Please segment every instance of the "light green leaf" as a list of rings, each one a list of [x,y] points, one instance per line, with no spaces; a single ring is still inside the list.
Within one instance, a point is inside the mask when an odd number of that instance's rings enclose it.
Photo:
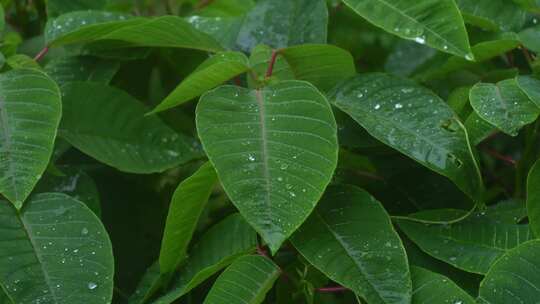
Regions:
[[[132,18],[122,14],[92,11],[85,11],[65,14],[48,22],[45,31],[45,39],[48,46],[58,46],[77,43],[87,43],[99,41],[118,41],[117,47],[158,47],[185,48],[216,52],[221,50],[221,46],[211,37],[197,30],[179,16],[165,16],[154,18]]]
[[[97,304],[108,303],[112,300],[113,286],[114,264],[111,244],[105,229],[99,220],[84,204],[64,194],[49,193],[32,196],[20,213],[7,202],[0,201],[0,230],[2,234],[0,238],[3,243],[0,247],[0,283],[14,303],[47,303],[56,304],[79,303]]]
[[[173,92],[166,97],[152,112],[155,113],[180,105],[214,88],[228,80],[249,70],[249,64],[248,59],[244,54],[237,52],[225,52],[214,55],[200,65],[193,73],[183,80],[181,84],[175,88]]]
[[[515,79],[507,79],[496,84],[480,83],[476,84],[470,91],[470,99],[471,105],[475,111],[480,117],[504,132],[512,136],[517,136],[519,130],[524,126],[536,120],[540,112],[540,108],[536,106],[520,88]]]
[[[496,261],[491,268],[480,285],[478,303],[493,304],[524,303],[528,304],[537,303],[540,296],[540,272],[538,268],[540,264],[540,256],[538,253],[540,250],[540,240],[534,240],[523,244],[515,248]]]
[[[280,50],[280,54],[285,58],[291,69],[296,79],[310,82],[322,91],[327,91],[334,87],[339,82],[355,75],[356,71],[353,57],[349,52],[340,48],[330,45],[323,45],[305,44],[291,47]]]
[[[458,8],[453,0],[395,0],[391,1],[387,0],[343,0],[343,2],[349,6],[361,16],[377,26],[400,37],[418,42],[448,53],[467,58],[469,60],[473,60],[473,55],[470,48],[468,37],[463,20]]]
[[[212,287],[205,299],[204,304],[243,304],[247,303],[252,304],[259,304],[263,302],[267,293],[272,287],[274,283],[278,278],[281,272],[278,266],[266,257],[261,256],[250,255],[238,259],[220,275]]]
[[[180,270],[178,276],[167,293],[153,302],[153,304],[169,304],[175,301],[238,258],[254,251],[257,244],[257,237],[255,232],[245,221],[239,214],[234,214],[212,227],[191,250],[191,254],[184,265]]]
[[[199,218],[210,196],[212,190],[217,181],[217,177],[214,169],[210,163],[206,163],[196,172],[191,176],[183,181],[177,188],[172,198],[166,222],[159,259],[161,274],[173,273],[186,257],[188,245],[197,226]]]
[[[475,213],[464,220],[450,225],[428,225],[405,220],[399,220],[399,226],[404,233],[425,252],[434,257],[458,268],[466,271],[485,275],[491,265],[506,252],[520,244],[531,239],[531,234],[527,225],[519,225],[515,223],[502,222],[496,217],[490,217],[490,210]],[[458,210],[438,209],[425,211],[412,215],[416,217],[446,217],[453,216],[457,213],[465,214],[465,211]]]
[[[530,225],[531,229],[536,237],[540,237],[540,161],[537,161],[530,171],[528,176],[527,185],[527,202],[526,202],[528,218]]]
[[[55,138],[62,111],[60,93],[56,84],[42,72],[31,69],[18,69],[0,74],[0,193],[12,202],[19,208],[36,184],[45,170],[51,157]]]
[[[348,114],[374,137],[432,170],[450,179],[464,192],[476,201],[480,201],[483,186],[478,167],[471,150],[466,131],[456,115],[448,105],[439,97],[429,90],[422,87],[409,80],[380,73],[360,75],[338,85],[334,91],[330,93],[330,100],[339,108]]]
[[[47,63],[45,70],[47,74],[61,86],[62,85],[69,82],[80,81],[99,82],[107,85],[112,79],[118,70],[120,65],[117,61],[105,60],[93,57],[81,56],[73,56],[71,57],[60,57]]]
[[[448,278],[435,272],[432,272],[423,268],[413,266],[411,269],[411,273],[413,285],[413,295],[412,304],[422,304],[426,303],[433,304],[474,304],[477,302],[473,298]]]
[[[309,83],[300,81],[285,81],[256,90],[252,90],[233,86],[223,86],[204,95],[199,102],[196,113],[197,129],[205,150],[216,171],[227,194],[249,223],[260,233],[275,254],[281,245],[304,221],[312,211],[330,181],[337,164],[338,145],[337,140],[337,127],[329,104],[325,97]]]
[[[517,84],[519,87],[536,106],[540,108],[540,80],[536,79],[531,76],[519,76],[516,78]]]
[[[516,4],[511,1],[505,0],[456,0],[456,1],[464,17],[466,22],[480,27],[487,30],[498,31],[516,31],[521,29],[525,22],[527,13]]]
[[[175,132],[155,116],[144,116],[148,111],[144,105],[121,90],[98,83],[82,82],[71,82],[62,87],[63,95],[64,112],[59,134],[71,144],[81,151],[106,164],[125,172],[138,173],[146,173],[161,172],[191,160],[199,155],[197,143]]]
[[[352,290],[360,296],[366,299],[368,303],[409,303],[411,298],[411,290],[412,286],[406,254],[400,239],[393,227],[389,217],[382,205],[366,192],[353,186],[330,186],[315,211],[292,238],[293,244],[310,263],[334,281]]]

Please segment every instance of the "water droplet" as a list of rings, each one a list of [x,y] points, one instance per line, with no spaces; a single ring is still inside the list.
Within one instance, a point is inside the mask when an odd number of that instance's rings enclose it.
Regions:
[[[403,105],[399,103],[395,104],[394,108],[395,106],[395,109],[399,109],[403,108]]]
[[[417,37],[414,39],[417,43],[424,44],[425,42],[425,38],[424,36],[421,36]]]
[[[252,155],[249,155],[248,158],[248,160],[253,162],[254,161],[257,159]]]
[[[97,284],[93,282],[89,282],[87,286],[88,288],[88,289],[92,290],[96,289],[98,285]]]
[[[284,170],[288,168],[288,164],[284,164],[286,163],[282,164],[281,163],[280,169]]]
[[[474,61],[474,55],[471,53],[465,55],[465,59],[469,61]]]
[[[363,93],[358,93],[357,96],[358,98],[362,98],[364,96]]]
[[[381,107],[381,105],[380,104],[376,104],[374,108],[376,110],[380,109]]]
[[[81,234],[86,235],[90,232],[89,231],[85,226],[81,231]]]

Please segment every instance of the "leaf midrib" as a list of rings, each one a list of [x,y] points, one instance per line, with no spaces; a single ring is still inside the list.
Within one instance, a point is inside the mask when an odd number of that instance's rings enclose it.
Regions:
[[[258,89],[256,92],[256,99],[259,110],[258,112],[259,114],[261,137],[261,155],[263,170],[263,175],[265,182],[265,191],[266,189],[265,198],[266,211],[268,214],[269,218],[271,218],[270,198],[271,188],[269,167],[269,163],[267,141],[267,135],[266,128],[267,130],[266,121],[266,108],[264,102],[264,94],[262,89]]]
[[[8,172],[6,172],[8,178],[11,182],[12,188],[15,194],[15,200],[19,200],[19,194],[17,186],[13,177],[14,169],[14,162],[9,160],[11,157],[11,146],[12,148],[11,136],[8,119],[7,111],[5,101],[2,95],[0,98],[0,122],[1,128],[5,138],[4,142],[6,147],[5,152],[7,154],[8,164]]]

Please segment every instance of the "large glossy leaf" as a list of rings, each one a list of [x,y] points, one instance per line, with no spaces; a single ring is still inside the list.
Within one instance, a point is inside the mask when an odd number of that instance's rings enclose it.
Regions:
[[[535,236],[540,236],[540,161],[537,161],[529,173],[527,183],[527,211],[530,227]]]
[[[62,111],[61,98],[58,87],[50,78],[40,71],[27,69],[19,69],[0,74],[0,193],[19,208],[30,193],[46,168],[53,151],[53,146]]]
[[[214,88],[232,78],[249,70],[248,58],[244,54],[237,52],[224,52],[213,56],[204,62],[176,88],[152,111],[155,113],[177,106],[190,100]]]
[[[526,19],[526,12],[520,8],[517,4],[506,0],[455,0],[464,16],[465,20],[469,23],[483,28],[489,30],[500,31],[516,31],[521,29]]]
[[[210,160],[214,165],[225,191],[249,223],[260,233],[275,254],[281,245],[304,221],[313,209],[330,181],[337,162],[337,128],[330,106],[326,98],[310,84],[302,81],[285,81],[256,90],[252,90],[233,86],[223,86],[204,95],[199,102],[196,113],[197,129],[205,150]]]
[[[331,45],[312,45],[303,45],[286,48],[280,51],[288,63],[296,79],[308,81],[323,91],[327,91],[334,87],[339,82],[344,79],[354,76],[356,72],[354,60],[351,54],[345,50]]]
[[[470,90],[470,102],[476,113],[483,119],[509,135],[516,136],[521,128],[526,125],[535,121],[540,113],[540,108],[534,104],[518,85],[515,79],[507,79],[496,84],[482,83],[477,84]]]
[[[122,14],[92,11],[84,11],[65,14],[48,22],[45,31],[45,39],[47,44],[51,46],[58,46],[77,43],[87,43],[99,41],[114,41],[123,42],[115,46],[132,47],[164,47],[197,49],[207,51],[220,51],[221,47],[213,38],[197,30],[182,18],[175,16],[165,16],[154,18],[132,18]]]
[[[343,2],[349,6],[364,18],[387,31],[403,38],[413,40],[448,53],[467,58],[469,60],[473,60],[473,55],[470,48],[468,37],[463,20],[458,8],[453,0],[395,0],[391,1],[387,0],[344,0]]]
[[[145,106],[121,90],[98,83],[82,82],[73,82],[63,86],[63,96],[64,112],[59,134],[78,149],[102,162],[125,172],[142,173],[160,172],[191,160],[199,154],[197,145],[191,140],[175,132],[155,116],[144,116],[147,111]]]
[[[415,243],[424,251],[434,257],[465,271],[481,274],[485,274],[491,265],[507,251],[528,240],[532,237],[528,226],[504,222],[497,218],[489,216],[492,210],[490,210],[475,213],[464,220],[450,225],[428,225],[405,220],[399,220],[399,226],[411,240]],[[457,214],[464,214],[464,211],[439,209],[426,211],[413,215],[419,217],[442,218],[453,217]]]
[[[256,6],[247,14],[239,31],[237,42],[238,47],[245,51],[251,51],[257,44],[265,44],[275,48],[283,48],[289,46],[310,43],[326,43],[327,37],[328,13],[325,0],[264,0],[258,2]]]
[[[537,303],[540,296],[540,273],[539,269],[540,261],[540,256],[538,253],[540,250],[540,240],[535,240],[523,244],[510,251],[494,263],[480,285],[478,303],[493,304],[522,303]]]
[[[160,269],[163,274],[174,272],[178,266],[186,257],[187,251],[187,247],[198,223],[199,218],[209,198],[214,185],[217,181],[217,177],[214,169],[210,163],[206,163],[196,172],[180,184],[173,195],[170,205],[161,246],[161,250],[159,259],[160,265]]]
[[[480,200],[482,189],[482,181],[477,164],[470,147],[466,131],[456,115],[446,103],[431,91],[420,86],[409,80],[384,74],[375,73],[359,75],[338,85],[334,91],[330,93],[330,100],[339,108],[348,114],[368,131],[371,135],[393,148],[401,152],[432,170],[451,179],[464,192],[476,201]]]
[[[274,283],[280,275],[280,271],[279,267],[266,257],[262,256],[249,255],[238,259],[221,274],[213,285],[206,298],[203,304],[220,304],[224,303],[233,304],[243,304],[247,303],[254,304],[259,304],[263,302],[267,293],[272,287]]]
[[[81,81],[100,82],[106,84],[110,82],[118,70],[120,66],[118,62],[91,57],[81,56],[75,56],[71,57],[60,57],[48,63],[45,67],[46,73],[61,86],[68,82]]]
[[[32,196],[19,213],[8,202],[0,201],[0,229],[1,233],[0,260],[0,283],[14,303],[40,303],[63,304],[80,303],[97,304],[108,303],[112,300],[114,265],[111,245],[105,229],[97,217],[82,203],[64,194],[49,193]]]
[[[412,304],[474,304],[477,302],[470,295],[445,276],[435,273],[423,268],[413,266],[411,269],[411,276],[413,284],[413,293]]]
[[[406,254],[400,239],[393,227],[389,217],[382,205],[366,192],[353,186],[330,186],[319,205],[310,217],[294,235],[292,239],[293,244],[309,262],[333,280],[350,289],[370,303],[409,303],[411,298],[411,283]]]
[[[168,304],[172,303],[187,293],[192,289],[231,263],[239,257],[250,253],[255,250],[257,243],[257,237],[255,232],[245,221],[239,214],[234,214],[212,227],[191,250],[191,254],[181,269],[170,290],[163,296],[152,302],[154,304]]]

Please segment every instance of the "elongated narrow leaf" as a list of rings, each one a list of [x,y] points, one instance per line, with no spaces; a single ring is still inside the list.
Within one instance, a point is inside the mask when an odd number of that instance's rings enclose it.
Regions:
[[[205,299],[204,304],[220,304],[224,303],[233,304],[243,304],[247,303],[254,304],[259,304],[263,302],[267,293],[272,287],[274,283],[280,275],[280,271],[279,267],[266,257],[261,256],[249,255],[238,259],[224,271],[216,281]]]
[[[181,18],[176,16],[165,16],[154,18],[132,18],[122,14],[92,11],[85,11],[65,14],[48,22],[45,31],[45,39],[47,44],[51,46],[58,46],[77,43],[87,43],[99,41],[116,41],[124,43],[116,46],[133,47],[164,47],[197,49],[207,51],[220,51],[221,47],[213,38],[197,30]]]
[[[370,303],[409,303],[411,298],[411,283],[406,254],[400,239],[393,228],[389,217],[380,203],[365,191],[352,186],[330,186],[319,205],[306,222],[294,235],[292,239],[293,244],[308,261],[331,279],[352,290]]]
[[[538,253],[540,250],[540,240],[535,240],[523,244],[515,248],[507,253],[493,264],[480,286],[478,303],[495,304],[520,303],[537,303],[540,296],[540,273],[539,269],[540,261],[540,256]]]
[[[72,57],[61,57],[50,62],[46,65],[45,70],[49,76],[57,82],[60,86],[68,82],[81,81],[99,82],[101,83],[108,84],[112,79],[118,70],[120,66],[118,62],[91,57],[81,56],[74,56]]]
[[[160,269],[163,274],[174,272],[179,264],[185,259],[187,251],[187,247],[198,223],[199,218],[209,198],[213,187],[217,181],[217,177],[214,169],[210,163],[206,163],[195,173],[180,184],[173,195],[168,214],[161,246],[161,250],[159,259],[160,265]]]
[[[203,63],[189,76],[168,96],[152,111],[156,113],[182,104],[220,85],[226,81],[249,70],[248,58],[244,54],[237,52],[227,52],[214,55]]]
[[[537,79],[530,76],[519,76],[516,78],[517,84],[519,87],[528,97],[536,106],[540,108],[540,80]]]
[[[489,210],[476,213],[457,223],[448,225],[428,225],[405,220],[399,220],[399,226],[411,240],[427,253],[432,256],[465,271],[481,274],[485,274],[494,262],[509,250],[526,241],[530,240],[532,236],[527,225],[519,225],[515,223],[503,223],[496,217],[491,218]],[[425,217],[444,217],[453,216],[454,213],[464,211],[439,209],[427,211],[415,215]]]
[[[0,193],[19,208],[32,190],[45,170],[52,154],[54,142],[62,110],[60,93],[56,84],[41,71],[27,69],[17,69],[0,75]]]
[[[482,189],[482,181],[477,164],[470,147],[466,131],[456,115],[447,104],[431,91],[417,85],[412,81],[389,75],[376,73],[360,75],[338,85],[334,91],[330,93],[330,100],[339,108],[348,114],[374,137],[432,170],[449,178],[464,192],[476,201],[480,200]]]
[[[211,276],[236,260],[237,258],[250,253],[255,250],[257,243],[257,237],[255,232],[238,213],[230,216],[210,229],[192,249],[191,254],[184,265],[180,270],[178,276],[167,293],[153,302],[153,304],[168,304],[172,303],[200,284]]]
[[[142,304],[147,303],[150,298],[163,286],[165,282],[163,276],[161,275],[159,262],[155,261],[147,270],[141,279],[135,291],[129,298],[128,303],[131,304]]]
[[[214,165],[225,191],[249,223],[260,233],[275,254],[283,242],[303,223],[315,206],[330,181],[337,162],[337,128],[330,106],[326,98],[309,83],[298,81],[285,81],[257,90],[253,90],[232,86],[223,86],[204,95],[199,102],[196,113],[197,129],[205,150],[210,160]]]
[[[513,136],[517,136],[519,130],[524,126],[536,120],[540,114],[540,110],[519,87],[515,79],[508,79],[495,84],[481,83],[477,84],[471,89],[470,96],[470,102],[475,111],[480,117],[504,132]]]
[[[114,265],[111,245],[105,229],[99,220],[84,204],[64,194],[48,193],[31,197],[19,214],[8,202],[0,201],[0,229],[1,233],[0,260],[0,282],[11,299],[16,303],[49,303],[56,304],[79,303],[97,304],[108,303],[112,300]]]
[[[527,210],[528,218],[530,225],[531,229],[536,237],[540,236],[540,161],[537,161],[529,173],[527,183]]]
[[[186,138],[176,133],[155,116],[144,116],[147,110],[141,103],[121,90],[98,83],[71,82],[63,87],[63,97],[64,111],[60,131],[60,135],[78,149],[102,162],[125,172],[142,173],[160,172],[191,160],[198,155],[197,146],[194,141]]]
[[[329,45],[302,45],[300,46],[295,46],[283,49],[280,52],[285,58],[294,74],[296,79],[308,81],[323,91],[327,91],[334,87],[339,82],[344,79],[354,76],[356,71],[353,57],[349,52],[337,47]]]
[[[419,267],[411,267],[411,273],[413,285],[413,293],[412,304],[422,304],[426,303],[435,304],[474,304],[477,302],[473,298],[449,279],[444,276]]]
[[[517,31],[521,29],[526,19],[526,12],[520,8],[517,4],[511,1],[503,0],[455,0],[464,16],[466,22],[488,30],[499,31]]]
[[[458,8],[453,0],[395,0],[391,1],[385,0],[344,0],[343,2],[349,6],[360,15],[372,23],[382,28],[387,31],[403,38],[412,40],[449,53],[472,60],[473,58],[470,47],[468,37],[463,20]]]

